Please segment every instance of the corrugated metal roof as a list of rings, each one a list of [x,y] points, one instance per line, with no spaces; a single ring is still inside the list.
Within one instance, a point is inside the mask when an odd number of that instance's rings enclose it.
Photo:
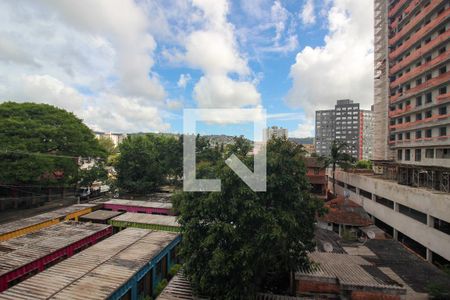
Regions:
[[[0,299],[104,299],[129,280],[134,274],[154,257],[176,237],[176,233],[152,231],[134,228],[128,228],[113,236],[96,244],[11,288],[0,294]]]
[[[94,207],[99,204],[77,204],[71,206],[62,208],[49,212],[41,214],[31,217],[11,222],[0,225],[0,235],[15,231],[51,220],[64,217],[70,214],[90,207]]]
[[[102,230],[106,229],[110,225],[84,223],[68,221],[45,228],[38,231],[4,241],[0,243],[0,275],[10,272],[20,267],[28,264],[67,246],[92,235]]]
[[[201,299],[194,296],[192,290],[190,282],[186,278],[181,271],[177,275],[172,278],[169,283],[161,293],[155,300],[167,300],[188,299]]]
[[[302,269],[296,273],[296,278],[301,279],[306,277],[330,279],[336,279],[340,284],[346,288],[359,287],[366,287],[382,289],[388,289],[402,291],[406,291],[405,289],[395,282],[391,280],[386,276],[382,276],[378,273],[372,270],[368,270],[371,268],[377,268],[367,260],[359,256],[336,253],[330,253],[314,252],[309,254],[309,258],[315,263],[312,266],[306,269]]]
[[[115,199],[111,199],[111,200],[104,202],[104,204],[123,205],[140,207],[157,208],[171,209],[172,208],[172,204],[171,203],[163,202],[145,201],[135,200]]]
[[[125,213],[112,219],[112,221],[129,222],[139,223],[144,224],[152,224],[168,226],[177,227],[181,226],[177,221],[175,216],[171,216],[159,215],[139,213]]]
[[[81,219],[86,220],[92,220],[103,221],[108,220],[114,217],[121,215],[123,212],[118,211],[102,210],[96,210],[96,211],[86,214],[80,217]]]

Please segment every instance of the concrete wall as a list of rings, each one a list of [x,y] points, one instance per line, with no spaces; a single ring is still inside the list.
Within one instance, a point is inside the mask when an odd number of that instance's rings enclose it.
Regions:
[[[450,235],[433,228],[433,216],[450,223],[450,194],[431,192],[427,190],[400,185],[395,182],[376,178],[372,176],[349,173],[336,171],[336,180],[357,187],[356,193],[347,189],[350,194],[350,199],[363,206],[368,213],[418,242],[427,248],[427,252],[432,251],[440,255],[450,261]],[[408,216],[398,212],[398,204],[404,205],[419,211],[427,215],[428,225],[420,222]],[[374,201],[375,195],[388,199],[394,202],[394,209],[385,206]],[[368,192],[372,193],[372,199],[367,198],[359,194],[359,189],[363,189]],[[343,188],[336,184],[336,192],[341,195],[345,194]]]

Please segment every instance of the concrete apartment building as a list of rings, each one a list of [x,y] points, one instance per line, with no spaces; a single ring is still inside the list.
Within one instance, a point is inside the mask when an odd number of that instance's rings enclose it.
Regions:
[[[348,146],[344,151],[351,155],[356,159],[368,159],[371,157],[372,145],[372,136],[373,120],[372,111],[364,110],[360,110],[360,104],[348,99],[338,100],[333,110],[322,110],[316,111],[315,138],[315,146],[317,154],[326,156],[330,154],[331,145],[334,140],[345,142]]]
[[[111,140],[116,147],[127,137],[127,134],[117,133],[107,132],[103,132],[95,131],[94,133],[97,139],[98,138],[107,138],[111,139]]]
[[[288,129],[280,127],[274,126],[264,129],[263,133],[265,138],[268,140],[275,137],[276,138],[281,138],[283,137],[288,138]]]
[[[363,206],[373,219],[376,225],[429,261],[439,265],[450,264],[450,116],[449,112],[450,54],[450,2],[443,0],[375,0],[374,23],[375,42],[374,121],[374,142],[373,157],[375,174],[362,174],[339,171],[336,175],[336,192],[342,195],[346,190],[350,195],[350,199]]]

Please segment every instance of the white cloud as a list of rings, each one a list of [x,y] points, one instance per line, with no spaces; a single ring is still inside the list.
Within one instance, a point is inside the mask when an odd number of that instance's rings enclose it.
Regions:
[[[311,25],[315,23],[316,21],[316,19],[314,9],[314,0],[306,0],[306,2],[304,4],[300,13],[300,18],[303,24],[306,25]]]
[[[236,41],[232,24],[227,21],[228,8],[228,2],[225,0],[220,1],[204,0],[194,0],[194,6],[200,13],[202,20],[202,27],[190,33],[186,39],[184,46],[186,50],[184,57],[184,61],[191,67],[200,69],[204,74],[195,85],[193,96],[200,108],[239,107],[246,107],[258,105],[261,102],[260,95],[252,81],[245,78],[251,73],[246,60],[240,52]],[[232,74],[238,75],[238,78],[231,78]]]
[[[188,73],[186,74],[181,74],[177,83],[177,86],[184,89],[191,80],[192,79],[190,74]]]
[[[313,120],[309,119],[305,119],[302,123],[298,124],[298,126],[295,130],[291,131],[289,131],[289,136],[292,137],[302,138],[305,137],[310,137],[314,136],[314,132],[315,126]]]
[[[208,74],[208,75],[201,77],[194,89],[194,97],[197,101],[200,108],[233,108],[255,106],[260,103],[260,95],[256,90],[252,83],[245,81],[235,81],[225,75],[220,74],[218,75],[212,75]]]
[[[36,1],[22,0],[20,4],[4,1],[0,3],[0,93],[0,101],[11,100],[20,102],[27,101],[53,104],[73,112],[85,120],[87,124],[106,131],[132,131],[167,130],[169,125],[163,120],[166,93],[157,75],[152,70],[154,63],[155,40],[149,33],[149,21],[143,9],[134,0],[114,1],[101,0],[95,1]]]
[[[177,100],[167,99],[166,102],[168,109],[175,110],[181,109],[183,106],[183,102],[179,100]]]
[[[80,93],[70,86],[66,86],[63,82],[49,75],[26,75],[26,76],[7,78],[0,77],[0,93],[4,98],[1,100],[15,100],[40,103],[47,103],[67,110],[78,114],[82,112],[84,98]]]
[[[328,14],[328,33],[326,37],[324,46],[314,48],[307,46],[297,54],[295,63],[291,67],[290,75],[293,80],[293,84],[285,99],[290,106],[302,108],[305,112],[307,118],[314,119],[314,110],[332,107],[337,99],[350,98],[368,108],[373,100],[373,32],[373,0],[334,0]]]

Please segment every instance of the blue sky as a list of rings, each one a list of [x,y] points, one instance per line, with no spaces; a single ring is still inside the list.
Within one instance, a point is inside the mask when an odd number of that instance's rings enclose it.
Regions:
[[[56,1],[45,0],[41,1],[20,0],[0,2],[0,101],[11,100],[49,103],[72,111],[95,130],[119,132],[155,131],[182,132],[183,108],[264,108],[267,112],[267,124],[288,128],[291,136],[301,137],[313,135],[314,110],[333,106],[336,99],[351,98],[368,108],[372,102],[373,46],[372,0],[269,0],[236,1],[218,0],[180,0],[176,1],[138,0],[110,1],[106,0]],[[249,134],[248,125],[227,125],[219,118],[214,126],[203,123],[197,126],[202,133]]]

